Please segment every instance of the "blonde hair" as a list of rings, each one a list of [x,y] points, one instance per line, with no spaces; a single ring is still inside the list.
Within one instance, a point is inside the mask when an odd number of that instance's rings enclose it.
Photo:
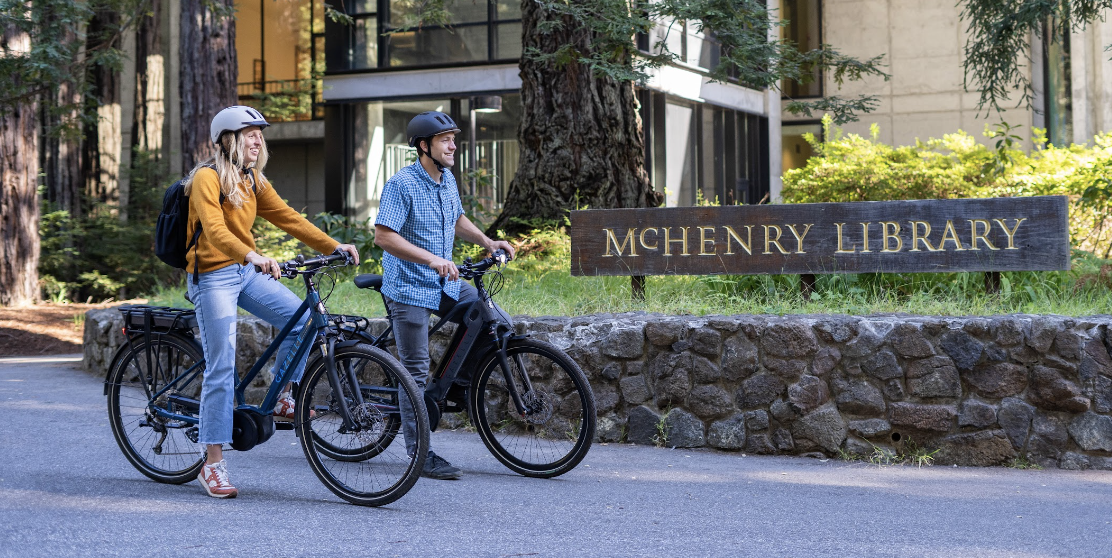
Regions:
[[[194,167],[183,182],[185,195],[190,195],[193,179],[198,170],[207,166],[214,166],[219,179],[221,194],[236,208],[240,208],[246,200],[246,189],[239,186],[245,179],[242,169],[244,168],[244,143],[241,131],[225,132],[220,136],[221,148],[217,154]],[[257,160],[246,168],[254,169],[257,179],[256,190],[261,191],[270,184],[262,172],[268,161],[268,150],[265,138],[263,138]]]

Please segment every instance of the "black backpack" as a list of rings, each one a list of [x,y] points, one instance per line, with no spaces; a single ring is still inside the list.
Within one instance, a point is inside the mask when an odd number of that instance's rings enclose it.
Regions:
[[[155,232],[155,254],[160,260],[177,269],[185,269],[187,265],[186,255],[190,249],[194,249],[202,232],[202,225],[198,222],[192,237],[187,238],[187,229],[189,214],[189,197],[185,194],[184,177],[167,188],[164,196],[163,207],[158,217]],[[195,256],[194,283],[198,278],[198,263]],[[251,174],[253,190],[257,195],[257,187]],[[220,193],[220,205],[225,201],[225,195]],[[215,169],[214,165],[204,165],[209,168]]]

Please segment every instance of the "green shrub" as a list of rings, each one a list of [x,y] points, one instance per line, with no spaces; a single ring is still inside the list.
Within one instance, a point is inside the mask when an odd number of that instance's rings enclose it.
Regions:
[[[118,206],[101,203],[95,204],[80,219],[46,201],[43,202],[40,224],[41,251],[39,268],[40,282],[45,298],[56,301],[77,300],[102,300],[110,298],[126,298],[145,294],[159,284],[172,281],[179,273],[157,259],[153,253],[153,232],[166,184],[166,174],[153,154],[136,149],[133,159],[126,221],[121,220]]]
[[[866,201],[959,198],[981,198],[1050,195],[1067,195],[1070,199],[1070,232],[1072,246],[1107,258],[1112,252],[1112,222],[1107,218],[1112,184],[1108,178],[1112,163],[1112,134],[1095,136],[1092,146],[1074,145],[1059,147],[1047,144],[1043,131],[1036,130],[1034,151],[1028,154],[1016,147],[1018,139],[1005,122],[987,134],[997,139],[995,150],[977,143],[973,137],[962,131],[909,146],[891,147],[877,141],[878,129],[874,124],[870,138],[842,134],[826,121],[824,125],[828,141],[821,143],[808,136],[816,153],[804,168],[789,170],[783,176],[783,200],[788,203]]]

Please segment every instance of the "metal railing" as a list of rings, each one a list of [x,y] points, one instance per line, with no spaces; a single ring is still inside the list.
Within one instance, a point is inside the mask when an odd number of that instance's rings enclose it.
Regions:
[[[257,108],[271,122],[304,121],[322,119],[323,115],[320,80],[312,79],[301,79],[297,80],[277,80],[249,82],[236,84],[239,103]]]

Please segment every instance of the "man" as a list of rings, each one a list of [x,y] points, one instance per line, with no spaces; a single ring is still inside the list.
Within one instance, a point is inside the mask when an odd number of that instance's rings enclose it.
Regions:
[[[475,287],[459,280],[452,253],[455,235],[492,251],[503,249],[512,259],[514,250],[508,242],[488,239],[464,214],[454,176],[446,170],[454,164],[455,134],[460,130],[449,116],[441,112],[432,111],[419,114],[407,126],[408,145],[417,149],[418,160],[391,177],[384,186],[375,227],[375,243],[384,250],[382,291],[389,306],[400,360],[422,390],[426,387],[429,371],[428,328],[430,312],[442,316],[458,304],[470,304],[478,299]],[[430,450],[421,476],[436,479],[459,479],[461,471]],[[404,402],[401,409],[405,441],[410,455],[415,451],[416,423],[412,408]]]

